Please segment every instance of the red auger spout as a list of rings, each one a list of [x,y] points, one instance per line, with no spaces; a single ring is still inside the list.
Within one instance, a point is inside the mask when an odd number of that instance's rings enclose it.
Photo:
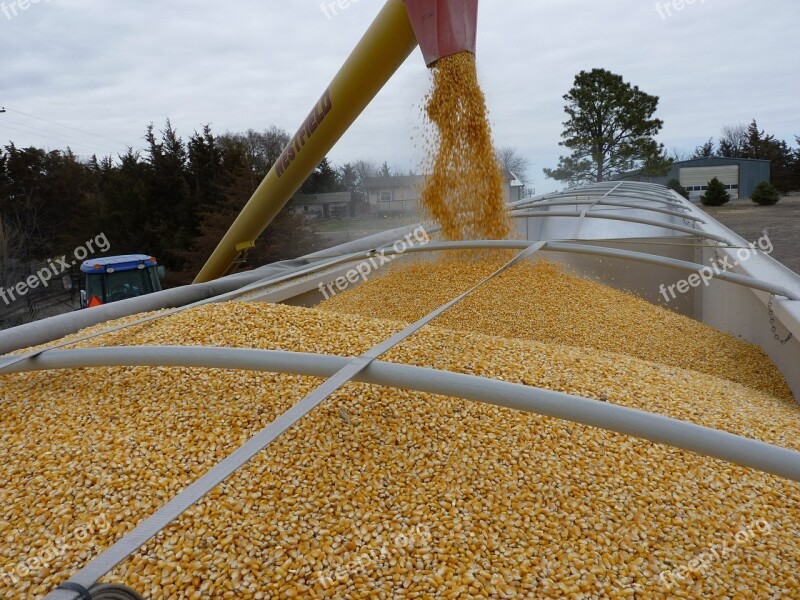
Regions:
[[[427,65],[430,66],[441,58],[464,51],[475,54],[477,21],[478,0],[404,0],[413,29]]]

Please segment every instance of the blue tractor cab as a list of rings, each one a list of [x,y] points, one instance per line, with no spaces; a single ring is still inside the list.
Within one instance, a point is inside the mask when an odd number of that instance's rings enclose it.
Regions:
[[[147,255],[135,254],[85,260],[81,265],[81,270],[85,276],[85,286],[81,293],[81,308],[88,308],[161,291],[160,279],[163,275],[163,267],[159,267],[155,258]]]

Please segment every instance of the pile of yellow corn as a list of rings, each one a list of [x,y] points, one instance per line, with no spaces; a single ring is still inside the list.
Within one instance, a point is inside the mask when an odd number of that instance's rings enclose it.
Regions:
[[[791,598],[800,590],[800,486],[778,478],[656,444],[561,421],[420,393],[352,383],[328,400],[108,576],[154,599],[201,598],[253,599],[276,598]],[[320,383],[304,377],[195,369],[105,368],[0,376],[3,427],[0,440],[0,596],[4,598],[39,598],[48,592]],[[800,450],[800,413],[777,372],[754,347],[641,301],[539,264],[519,266],[387,354],[381,360],[446,369],[572,393],[683,419]],[[467,287],[493,267],[485,264],[455,262],[405,268],[337,297],[321,310],[255,303],[208,305],[94,339],[79,345],[191,345],[243,347],[358,355]],[[752,378],[743,382],[735,369],[750,369]],[[708,363],[717,354],[734,364]]]
[[[639,297],[571,274],[558,263],[540,260],[524,262],[489,281],[474,294],[452,308],[431,324],[440,327],[626,354],[641,359],[693,370],[734,381],[791,401],[792,395],[778,370],[758,347],[664,308],[657,307]],[[502,263],[494,260],[456,260],[412,263],[383,277],[375,278],[349,292],[335,296],[319,306],[325,310],[413,322],[462,293],[498,269]]]

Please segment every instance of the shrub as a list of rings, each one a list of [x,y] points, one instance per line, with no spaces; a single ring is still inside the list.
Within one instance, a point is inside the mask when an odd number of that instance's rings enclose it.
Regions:
[[[763,206],[774,205],[780,200],[780,193],[776,187],[767,181],[762,181],[757,185],[752,194],[751,200],[755,203]]]
[[[720,182],[718,178],[714,177],[711,181],[708,182],[708,187],[706,191],[700,198],[702,204],[708,206],[722,206],[730,200],[730,195],[725,189],[724,185]]]
[[[678,179],[673,178],[667,182],[667,187],[673,190],[682,196],[687,199],[689,198],[689,194],[687,190],[681,185]]]

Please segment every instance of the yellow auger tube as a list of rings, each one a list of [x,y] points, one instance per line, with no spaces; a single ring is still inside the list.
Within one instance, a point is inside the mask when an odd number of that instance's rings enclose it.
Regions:
[[[269,173],[255,192],[195,279],[193,283],[207,282],[231,272],[252,246],[255,241],[339,139],[415,48],[417,43],[403,0],[389,0],[384,7],[322,96]]]

